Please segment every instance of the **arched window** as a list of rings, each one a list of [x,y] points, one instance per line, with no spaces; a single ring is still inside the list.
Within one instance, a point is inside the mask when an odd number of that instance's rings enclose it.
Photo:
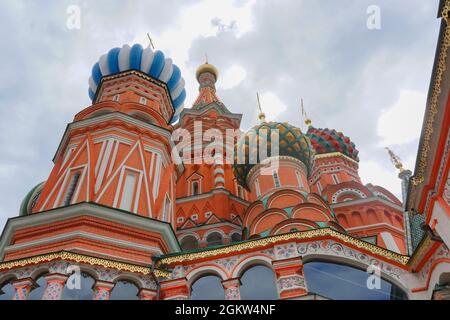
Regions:
[[[263,266],[256,266],[249,269],[242,275],[241,280],[241,300],[277,300],[278,296],[275,279],[275,276],[273,272],[270,268]]]
[[[13,296],[15,292],[14,286],[12,284],[12,279],[1,284],[0,285],[0,301],[8,300],[12,300]]]
[[[92,300],[94,293],[93,288],[95,283],[95,279],[91,276],[85,272],[81,272],[79,286],[77,285],[77,281],[73,280],[75,281],[66,284],[63,291],[62,298],[64,300]],[[70,277],[67,282],[72,281]]]
[[[192,184],[192,195],[194,195],[194,196],[199,194],[200,193],[199,189],[200,191],[199,186],[199,182],[197,181],[193,181]]]
[[[189,235],[185,237],[182,239],[180,246],[181,245],[182,250],[190,250],[195,249],[199,247],[199,245],[198,241],[196,237],[191,235]]]
[[[221,283],[221,279],[217,276],[209,275],[210,276],[205,276],[199,279],[194,282],[191,288],[191,300],[224,300],[224,289]]]
[[[231,241],[234,242],[238,242],[242,240],[242,238],[240,234],[238,233],[233,233],[231,236]]]
[[[221,234],[218,232],[213,232],[207,236],[207,242],[208,246],[211,246],[220,245],[223,243],[223,239]]]
[[[114,287],[111,294],[110,299],[111,300],[138,300],[138,294],[139,290],[137,286],[133,283],[129,281],[118,281]]]
[[[81,173],[82,172],[78,171],[73,174],[67,187],[66,191],[62,204],[63,206],[67,206],[70,205],[73,199],[73,197],[81,175]]]
[[[29,294],[28,299],[29,300],[41,300],[43,296],[47,283],[46,279],[45,278],[46,274],[42,274],[44,275],[39,276],[35,282],[35,286],[31,291]]]
[[[304,264],[304,273],[309,292],[314,293],[333,300],[403,300],[407,299],[406,294],[399,288],[395,285],[381,278],[380,289],[375,288],[371,290],[367,285],[367,280],[370,275],[366,272],[349,266],[338,264],[323,262],[312,262]]]

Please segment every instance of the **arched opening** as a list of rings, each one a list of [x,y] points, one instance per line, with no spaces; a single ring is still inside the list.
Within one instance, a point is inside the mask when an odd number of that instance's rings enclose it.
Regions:
[[[152,124],[157,124],[156,120],[150,116],[141,112],[139,112],[133,111],[135,112],[131,112],[128,114],[134,118],[147,123]]]
[[[198,241],[196,237],[192,235],[187,235],[189,236],[185,236],[181,241],[181,246],[182,250],[190,250],[195,249],[199,247],[199,245]]]
[[[394,222],[392,216],[389,212],[385,210],[384,213],[386,221],[391,225],[394,225]]]
[[[274,272],[269,268],[265,266],[260,265],[251,267],[245,271],[241,278],[241,300],[278,300],[278,295],[276,285]]]
[[[46,274],[44,273],[39,276],[35,282],[35,285],[30,292],[28,298],[28,300],[41,300],[45,291],[47,283],[46,279],[45,278]]]
[[[133,283],[129,281],[125,280],[119,280],[115,285],[112,291],[110,298],[110,300],[138,300],[138,294],[139,290],[137,286]]]
[[[213,232],[207,236],[207,245],[210,246],[214,246],[223,244],[223,239],[222,235],[218,232]]]
[[[372,209],[368,209],[367,212],[368,219],[370,224],[375,224],[379,222],[376,212]]]
[[[15,292],[14,286],[12,284],[13,279],[10,279],[0,284],[0,301],[11,300],[12,300],[13,296]]]
[[[197,181],[193,181],[192,184],[192,195],[194,196],[199,194],[200,193],[199,188],[199,182]]]
[[[208,275],[203,277],[202,277],[195,281],[191,287],[191,300],[224,300],[224,290],[222,285],[221,280],[218,276],[212,275]]]
[[[84,272],[81,272],[79,282],[79,287],[76,280],[72,282],[70,277],[67,281],[63,291],[62,298],[64,300],[92,300],[93,298],[94,292],[93,288],[96,281],[93,277],[88,274]]]
[[[349,225],[347,217],[346,218],[345,214],[338,214],[337,217],[338,222],[344,227],[349,227]]]
[[[359,226],[364,224],[364,222],[363,222],[361,214],[359,212],[355,211],[356,212],[352,212],[352,218],[354,225],[355,226]]]
[[[233,233],[231,236],[231,241],[234,242],[238,242],[242,240],[242,238],[241,234],[237,233]]]
[[[102,109],[104,110],[99,110],[91,114],[86,118],[89,119],[96,117],[102,116],[108,114],[115,112],[109,109]]]
[[[336,300],[407,300],[407,295],[399,287],[381,278],[379,282],[375,281],[371,281],[375,275],[369,273],[359,269],[345,265],[326,262],[309,262],[304,265],[304,273],[309,292],[317,294],[329,299]]]

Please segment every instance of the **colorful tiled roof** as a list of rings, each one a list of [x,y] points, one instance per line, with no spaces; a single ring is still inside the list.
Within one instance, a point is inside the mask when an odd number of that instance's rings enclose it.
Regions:
[[[358,156],[359,152],[356,148],[355,144],[351,142],[350,138],[346,136],[341,132],[337,132],[336,130],[332,129],[324,128],[326,129],[319,128],[309,127],[308,131],[306,135],[310,138],[312,144],[315,150],[316,154],[322,154],[338,152],[343,154],[356,161],[360,161]]]
[[[259,144],[260,135],[267,138],[267,157],[271,157],[271,151],[272,139],[278,139],[279,143],[279,156],[291,156],[303,162],[306,166],[309,173],[312,167],[314,155],[314,150],[308,137],[302,133],[300,129],[287,123],[271,122],[264,122],[259,125],[254,127],[241,137],[235,147],[234,163],[233,168],[234,173],[239,183],[243,186],[247,188],[246,179],[248,174],[253,167],[263,159],[259,159],[259,154],[258,149],[250,148]],[[242,159],[238,158],[242,154]],[[252,157],[256,160],[252,162]]]

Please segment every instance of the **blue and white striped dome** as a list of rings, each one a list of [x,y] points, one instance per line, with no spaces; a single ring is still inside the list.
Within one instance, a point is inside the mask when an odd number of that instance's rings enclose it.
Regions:
[[[174,64],[170,58],[165,58],[164,53],[158,50],[154,52],[151,48],[143,49],[142,45],[136,44],[131,47],[125,44],[122,48],[113,48],[108,53],[101,56],[99,60],[94,66],[92,70],[92,74],[89,80],[89,95],[92,101],[94,99],[97,88],[101,81],[102,77],[129,70],[139,70],[154,78],[166,83],[168,89],[172,100],[175,113],[172,119],[172,123],[177,122],[180,114],[184,107],[183,103],[186,97],[185,82],[181,75],[179,67]]]

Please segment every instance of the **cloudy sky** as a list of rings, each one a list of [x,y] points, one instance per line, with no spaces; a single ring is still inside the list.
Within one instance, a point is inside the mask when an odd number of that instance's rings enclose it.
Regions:
[[[142,0],[51,1],[1,0],[0,5],[0,34],[3,44],[0,53],[0,229],[8,218],[16,216],[22,199],[34,185],[47,179],[52,167],[52,159],[66,126],[77,112],[90,105],[87,93],[90,70],[99,57],[110,49],[125,44],[141,43],[147,47],[146,32],[151,34],[155,45],[180,66],[187,83],[188,94],[187,107],[195,100],[197,89],[195,70],[207,54],[210,62],[217,66],[221,74],[218,84],[218,95],[231,111],[243,113],[243,130],[257,123],[256,91],[260,92],[262,105],[270,120],[285,121],[304,128],[299,107],[301,97],[316,127],[329,127],[342,131],[354,141],[360,151],[360,172],[364,183],[380,184],[400,197],[400,183],[384,149],[387,145],[400,155],[407,167],[413,168],[440,23],[436,17],[438,0],[250,0],[246,1]],[[367,29],[367,8],[373,5],[379,6],[381,17],[381,30]],[[73,5],[80,9],[81,29],[70,29],[67,24]]]

